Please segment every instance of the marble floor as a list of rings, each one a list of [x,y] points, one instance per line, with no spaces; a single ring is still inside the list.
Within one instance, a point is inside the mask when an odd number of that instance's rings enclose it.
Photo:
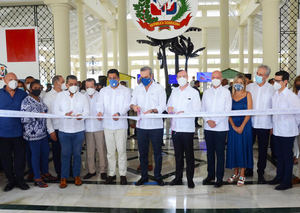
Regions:
[[[135,139],[128,139],[127,147],[128,159],[128,173],[127,177],[129,182],[128,186],[120,186],[117,177],[117,184],[113,185],[104,185],[99,176],[86,180],[82,186],[78,187],[70,183],[66,189],[60,189],[58,183],[50,183],[48,188],[43,189],[33,186],[32,182],[28,183],[31,188],[27,191],[22,191],[17,188],[9,192],[0,191],[0,211],[7,212],[120,212],[279,212],[300,212],[300,185],[295,185],[292,189],[285,191],[275,191],[274,187],[266,184],[262,185],[257,184],[257,175],[251,178],[247,178],[245,187],[238,187],[233,184],[227,184],[222,187],[217,189],[212,186],[203,186],[202,181],[206,176],[206,149],[203,134],[203,129],[200,128],[195,135],[194,143],[196,163],[195,176],[194,180],[196,185],[195,189],[188,189],[187,185],[181,186],[166,186],[160,187],[151,182],[147,185],[138,187],[134,186],[134,182],[138,180],[140,176],[137,170],[138,160],[137,143]],[[162,174],[165,182],[169,182],[173,179],[173,175],[175,170],[174,152],[172,143],[170,140],[169,131],[165,131],[163,153],[163,167]],[[269,156],[265,176],[268,181],[275,176],[276,168]],[[85,153],[82,154],[82,176],[86,174]],[[0,172],[0,188],[4,187],[6,182],[4,174]],[[232,171],[226,169],[224,181],[231,175]],[[299,175],[299,167],[295,165],[294,170],[295,177]],[[254,158],[255,164],[257,159],[257,149],[254,145]],[[49,161],[50,170],[54,175],[53,163]],[[154,172],[150,172],[150,180]]]

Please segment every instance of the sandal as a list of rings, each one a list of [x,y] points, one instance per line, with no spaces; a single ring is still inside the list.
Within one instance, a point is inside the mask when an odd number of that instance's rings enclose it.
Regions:
[[[49,173],[45,173],[47,174],[43,174],[42,177],[43,181],[47,182],[56,181],[57,179],[58,178],[53,176]]]
[[[238,182],[237,181],[237,186],[243,186],[245,183],[246,178],[241,176],[240,175]]]
[[[234,174],[229,178],[227,180],[228,183],[232,183],[237,181],[239,177],[239,174],[236,175]]]
[[[34,185],[40,187],[41,188],[45,188],[49,186],[43,181],[41,180],[43,179],[37,179],[34,181]]]

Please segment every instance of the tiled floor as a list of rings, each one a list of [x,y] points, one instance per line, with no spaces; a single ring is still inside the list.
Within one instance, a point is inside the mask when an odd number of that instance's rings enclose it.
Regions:
[[[194,180],[196,185],[195,189],[188,189],[187,186],[167,186],[161,187],[153,184],[137,187],[132,184],[139,179],[139,172],[136,170],[139,163],[138,161],[137,142],[133,139],[128,139],[128,173],[127,178],[131,185],[123,186],[118,185],[118,178],[116,185],[104,185],[99,176],[92,178],[79,187],[71,184],[65,189],[60,189],[57,183],[50,183],[48,188],[42,189],[35,187],[30,183],[31,189],[27,191],[23,191],[16,189],[6,193],[0,191],[0,208],[5,212],[51,212],[55,211],[80,212],[163,212],[187,211],[208,212],[300,212],[300,187],[297,185],[287,191],[281,192],[275,191],[273,186],[256,184],[257,176],[255,173],[253,178],[248,178],[246,186],[240,187],[233,185],[225,185],[221,188],[217,189],[212,186],[203,186],[202,181],[206,176],[206,152],[202,129],[198,129],[194,142],[196,163],[195,176]],[[167,131],[165,131],[163,153],[163,165],[162,174],[166,182],[172,181],[175,168],[174,150]],[[268,160],[265,179],[272,179],[276,171],[276,167]],[[2,189],[5,185],[5,176],[0,172],[0,186]],[[86,174],[85,157],[83,153],[82,170],[82,175]],[[226,169],[224,181],[231,175],[232,171]],[[298,166],[294,166],[294,175],[299,175]],[[256,163],[257,155],[257,151],[254,145],[254,160]],[[52,162],[50,162],[50,169],[54,175]],[[148,174],[153,175],[153,171]]]

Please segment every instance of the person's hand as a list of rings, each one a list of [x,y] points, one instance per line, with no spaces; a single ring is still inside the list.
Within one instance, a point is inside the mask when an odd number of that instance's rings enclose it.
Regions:
[[[143,113],[145,114],[149,114],[153,112],[152,108],[151,110],[149,110]]]
[[[78,117],[82,116],[82,114],[77,114],[76,117]],[[82,118],[77,118],[77,120],[82,120]]]
[[[176,114],[181,114],[185,112],[183,111],[178,111],[180,112],[176,112]]]
[[[237,126],[235,130],[238,134],[242,134],[243,132],[244,127],[242,126],[238,127]]]
[[[55,131],[51,133],[50,134],[50,138],[51,140],[56,142],[57,140],[58,142],[57,136]]]
[[[134,111],[134,112],[139,113],[141,109],[138,105],[133,105],[132,108]]]
[[[270,130],[270,135],[273,135],[273,129]]]
[[[72,116],[73,111],[71,111],[67,113],[66,112],[65,116]]]
[[[97,115],[98,117],[102,117],[103,115],[100,111]],[[98,118],[99,121],[102,121],[104,119],[102,118]]]
[[[115,113],[114,115],[113,113],[113,117],[117,117],[121,115],[119,113]],[[114,121],[118,121],[120,119],[118,118],[113,118]]]
[[[216,126],[216,125],[215,121],[211,120],[208,120],[207,123],[208,124],[210,128],[215,128]]]
[[[169,107],[167,108],[168,114],[174,114],[174,107]]]

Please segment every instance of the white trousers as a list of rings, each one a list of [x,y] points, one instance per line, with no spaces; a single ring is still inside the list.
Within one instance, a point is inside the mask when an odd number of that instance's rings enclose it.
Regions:
[[[108,170],[108,175],[111,176],[115,176],[116,174],[116,150],[118,154],[118,159],[119,175],[122,176],[126,176],[127,170],[127,154],[126,150],[127,136],[127,129],[122,129],[114,130],[104,129],[105,139],[107,150]]]

